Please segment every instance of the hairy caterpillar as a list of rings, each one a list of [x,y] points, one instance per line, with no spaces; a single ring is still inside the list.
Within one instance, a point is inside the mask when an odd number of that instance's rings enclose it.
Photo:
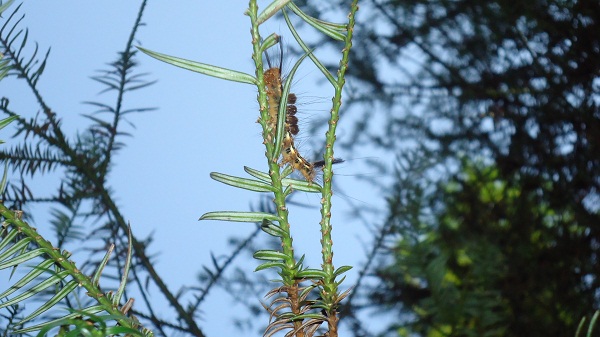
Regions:
[[[277,123],[278,108],[281,101],[282,91],[281,69],[277,67],[271,67],[265,71],[264,76],[267,94],[269,117],[269,124],[274,133]],[[291,93],[288,96],[287,105],[286,121],[285,125],[286,129],[293,135],[297,135],[299,131],[298,124],[298,118],[295,116],[297,112],[297,108],[295,105],[297,98],[295,94]]]
[[[299,133],[298,118],[296,117],[297,109],[296,105],[297,97],[294,93],[289,93],[287,98],[286,117],[284,125],[284,136],[282,142],[281,153],[283,158],[280,165],[284,165],[289,163],[292,168],[300,173],[307,181],[312,182],[316,175],[316,168],[321,168],[326,164],[322,161],[311,162],[305,159],[299,152],[294,142],[294,137]],[[271,131],[268,136],[270,141],[274,141],[276,132],[279,107],[282,101],[283,89],[283,83],[281,70],[283,61],[283,48],[281,42],[279,42],[280,50],[279,66],[272,65],[268,54],[265,54],[267,63],[269,68],[264,72],[264,78],[267,97],[269,121],[267,121]],[[334,164],[344,162],[344,159],[333,159]]]
[[[316,174],[314,164],[303,158],[296,148],[293,137],[299,133],[298,120],[296,116],[297,108],[295,105],[297,98],[295,94],[290,93],[287,100],[286,115],[286,120],[284,124],[284,136],[282,146],[282,154],[283,158],[281,164],[282,165],[289,163],[293,169],[299,171],[307,181],[313,181]],[[272,130],[269,135],[270,140],[274,139],[277,125],[278,110],[281,100],[283,89],[283,84],[281,70],[282,59],[281,58],[279,67],[271,65],[270,59],[267,54],[266,60],[269,67],[264,74],[264,78],[267,96],[269,117],[268,123]]]

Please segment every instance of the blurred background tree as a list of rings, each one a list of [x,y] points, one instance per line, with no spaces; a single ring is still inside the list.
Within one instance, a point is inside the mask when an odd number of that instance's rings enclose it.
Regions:
[[[596,267],[588,254],[594,253],[582,245],[589,230],[574,218],[575,211],[570,207],[552,208],[541,192],[555,188],[550,181],[536,190],[527,190],[521,174],[502,179],[497,168],[465,161],[461,172],[448,182],[437,185],[437,194],[429,197],[433,216],[405,227],[398,227],[402,238],[389,250],[394,262],[380,267],[377,274],[383,284],[374,291],[376,304],[411,312],[416,318],[406,325],[392,325],[402,332],[417,332],[425,336],[572,336],[580,319],[592,311],[596,302],[595,289],[586,284],[585,276],[593,275]]]
[[[363,0],[351,75],[359,82],[345,108],[363,112],[353,127],[348,148],[373,147],[397,155],[396,183],[389,190],[389,217],[381,227],[375,250],[381,255],[372,272],[377,282],[367,294],[377,300],[371,304],[365,296],[361,305],[390,309],[398,313],[388,328],[393,334],[431,336],[572,336],[581,317],[599,307],[598,255],[600,247],[600,108],[600,3],[596,1],[443,1]],[[354,319],[356,335],[369,335],[367,326]],[[315,3],[311,9],[326,16],[331,8]],[[421,174],[409,173],[417,166]]]

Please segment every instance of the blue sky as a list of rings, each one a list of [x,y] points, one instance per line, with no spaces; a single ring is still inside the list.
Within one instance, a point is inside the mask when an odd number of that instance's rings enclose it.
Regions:
[[[258,199],[258,194],[221,185],[208,177],[211,171],[244,176],[243,165],[265,170],[264,147],[261,142],[255,88],[249,85],[219,80],[173,67],[140,54],[138,72],[149,73],[147,80],[159,80],[155,85],[129,94],[125,99],[127,107],[157,107],[156,111],[130,116],[129,120],[136,126],[127,129],[134,137],[123,139],[127,146],[118,154],[109,181],[123,212],[140,238],[154,232],[153,252],[160,252],[156,266],[174,292],[184,285],[194,285],[197,274],[203,264],[210,265],[210,253],[220,256],[230,254],[227,239],[233,236],[245,236],[253,230],[252,224],[197,221],[204,212],[222,210],[248,210]],[[71,0],[58,2],[44,1],[25,1],[21,12],[27,14],[22,24],[30,29],[29,40],[38,42],[42,50],[52,46],[49,62],[38,87],[51,108],[59,114],[66,129],[73,135],[88,122],[80,114],[93,112],[95,108],[81,103],[85,101],[115,102],[113,93],[98,94],[105,88],[90,79],[97,70],[104,69],[124,47],[140,5],[138,1],[120,1],[84,2]],[[247,1],[149,1],[137,39],[143,48],[253,74],[248,17],[243,15]],[[364,257],[363,246],[371,240],[366,227],[346,216],[345,201],[338,198],[333,210],[335,265],[358,265]],[[316,268],[320,263],[318,195],[302,195],[295,199],[316,206],[312,210],[291,209],[291,220],[297,253],[307,253],[307,263]],[[201,327],[208,336],[237,335],[226,312],[233,315],[244,307],[236,306],[232,298],[220,291],[214,292],[204,307]],[[322,87],[322,77],[312,64],[306,63],[300,69],[294,89],[306,97],[325,97],[324,103],[310,108],[304,119],[328,111],[330,89]],[[360,183],[352,176],[369,170],[352,160],[338,168],[339,180],[346,194],[374,206],[385,205],[374,188]],[[0,83],[1,96],[11,97],[11,107],[27,116],[34,116],[37,110],[31,94],[23,84],[12,78]],[[284,23],[277,22],[263,27],[262,36],[275,32],[288,37]],[[342,116],[338,139],[349,132],[351,116]],[[57,180],[36,185],[37,192],[55,188]],[[355,279],[359,267],[349,272],[347,286]],[[239,260],[252,271],[258,261]],[[163,297],[155,291],[152,295],[160,302]],[[339,54],[323,54],[323,57],[339,57]],[[312,152],[305,141],[304,151]],[[44,233],[44,223],[36,225]],[[341,151],[339,157],[348,158]]]

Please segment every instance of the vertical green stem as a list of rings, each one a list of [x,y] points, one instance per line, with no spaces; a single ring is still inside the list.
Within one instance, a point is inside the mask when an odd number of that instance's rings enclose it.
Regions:
[[[255,72],[258,80],[258,98],[260,109],[260,117],[258,121],[262,128],[263,132],[263,136],[269,168],[269,173],[272,183],[276,190],[274,200],[280,220],[279,225],[285,234],[281,237],[282,243],[282,251],[286,256],[284,263],[286,267],[281,274],[285,286],[291,287],[295,285],[295,268],[296,262],[294,258],[291,233],[288,218],[288,212],[285,201],[285,195],[281,181],[280,170],[277,153],[273,155],[274,147],[273,140],[269,138],[272,133],[268,121],[269,120],[266,90],[264,80],[264,73],[261,48],[261,38],[259,30],[259,24],[257,18],[258,8],[256,0],[250,0],[247,14],[250,18],[252,27],[251,28],[253,51],[252,57],[256,68]]]
[[[349,54],[352,44],[353,31],[355,20],[354,21],[355,14],[358,9],[357,0],[353,0],[351,7],[344,48],[342,51],[342,57],[339,70],[338,70],[334,96],[332,100],[333,104],[329,121],[329,127],[326,133],[326,144],[324,157],[325,163],[323,170],[323,180],[322,205],[321,212],[322,218],[321,222],[322,248],[322,266],[323,270],[327,275],[323,281],[323,292],[321,295],[325,304],[329,306],[329,314],[335,315],[335,305],[337,301],[338,293],[337,285],[335,281],[332,249],[333,243],[331,235],[332,228],[331,223],[331,212],[332,182],[333,173],[332,166],[334,158],[334,145],[336,138],[335,132],[339,118],[339,112],[342,102],[342,90],[345,83],[345,75],[348,65]]]

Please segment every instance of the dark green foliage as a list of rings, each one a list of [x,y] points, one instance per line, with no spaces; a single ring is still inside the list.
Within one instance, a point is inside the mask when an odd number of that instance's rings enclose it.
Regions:
[[[522,170],[543,180],[550,178],[559,184],[551,196],[558,199],[569,198],[575,203],[598,187],[600,139],[592,136],[600,127],[597,105],[600,40],[598,33],[600,5],[592,1],[536,1],[516,4],[511,1],[495,1],[482,3],[478,1],[396,1],[373,6],[375,10],[365,22],[383,21],[392,26],[392,33],[377,35],[369,25],[358,31],[369,43],[362,47],[370,51],[381,50],[361,59],[375,65],[371,75],[361,75],[364,68],[358,65],[355,74],[377,87],[386,87],[380,92],[393,102],[412,101],[409,112],[395,107],[389,117],[389,130],[411,126],[433,139],[448,154],[454,153],[457,148],[489,150],[506,174]],[[415,59],[417,66],[407,70],[416,75],[388,78],[377,74],[380,59],[371,59],[374,54],[390,62],[398,70],[404,69],[407,58]],[[452,125],[443,129],[432,127],[431,120],[445,120]],[[384,145],[393,146],[398,139],[391,136]],[[494,128],[486,126],[493,118]]]
[[[439,329],[444,335],[461,336],[568,336],[573,335],[580,318],[593,310],[595,289],[584,285],[586,280],[594,277],[594,269],[588,258],[590,251],[580,244],[587,239],[586,229],[573,219],[573,212],[567,208],[553,209],[534,191],[524,190],[522,177],[517,175],[507,181],[500,178],[496,168],[466,163],[460,176],[442,186],[443,192],[434,198],[445,202],[430,219],[401,230],[403,237],[393,249],[394,263],[379,270],[378,275],[386,286],[376,291],[377,302],[382,305],[396,305],[404,310],[410,309],[417,318],[399,331],[413,331],[428,336]],[[554,185],[549,181],[545,188],[550,191]]]
[[[365,1],[356,33],[358,42],[350,73],[365,84],[356,92],[350,105],[365,112],[357,121],[350,146],[366,144],[402,155],[408,140],[417,140],[440,165],[429,171],[442,180],[455,175],[460,178],[449,184],[439,184],[421,195],[423,202],[408,201],[406,196],[424,190],[402,181],[391,192],[390,222],[399,224],[389,233],[402,236],[391,255],[395,262],[381,265],[379,276],[389,291],[380,293],[380,304],[399,308],[398,326],[407,319],[421,317],[409,326],[415,331],[443,335],[449,330],[432,332],[434,328],[456,323],[453,335],[554,336],[573,336],[580,318],[600,305],[597,257],[600,252],[600,85],[600,3],[596,1],[398,1]],[[372,124],[374,111],[384,111],[383,130]],[[480,159],[490,164],[476,169],[464,157]],[[499,198],[482,198],[485,188],[500,194]],[[464,252],[471,262],[466,266],[457,262]],[[417,303],[428,308],[424,313],[412,305]],[[418,275],[418,280],[405,279],[411,274]],[[467,301],[459,305],[452,303],[456,299]],[[430,211],[436,216],[432,219],[426,216]]]

